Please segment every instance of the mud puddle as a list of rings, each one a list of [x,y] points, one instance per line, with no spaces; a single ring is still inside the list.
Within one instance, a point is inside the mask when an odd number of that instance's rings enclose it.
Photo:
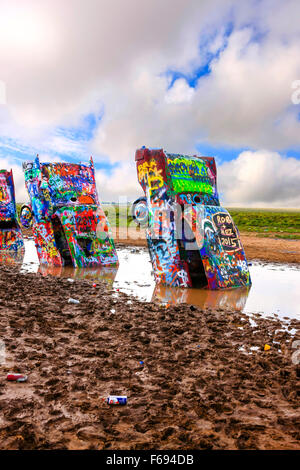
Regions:
[[[24,272],[39,272],[43,275],[63,276],[72,279],[98,279],[106,281],[116,292],[120,291],[126,293],[146,302],[155,301],[167,304],[177,304],[184,303],[196,305],[202,308],[218,308],[239,310],[247,314],[259,313],[263,315],[288,320],[292,318],[300,319],[300,269],[289,265],[253,262],[250,268],[252,283],[251,288],[240,288],[221,291],[210,291],[206,289],[191,289],[171,288],[163,286],[155,286],[149,255],[147,249],[130,247],[118,249],[118,254],[120,263],[118,268],[97,268],[79,269],[43,266],[39,266],[37,255],[33,240],[25,240],[25,253],[21,269]]]

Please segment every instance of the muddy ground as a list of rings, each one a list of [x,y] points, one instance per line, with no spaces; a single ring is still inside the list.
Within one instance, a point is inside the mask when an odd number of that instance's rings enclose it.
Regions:
[[[300,240],[293,240],[276,238],[276,234],[267,238],[258,233],[241,232],[241,239],[248,260],[260,260],[270,262],[274,262],[298,264],[300,263]],[[119,244],[126,246],[146,246],[145,229],[139,229],[134,225],[127,229],[125,227],[113,228],[113,233],[115,241]]]
[[[121,293],[114,293],[106,284],[97,282],[97,288],[91,286],[94,281],[76,280],[72,283],[66,279],[30,274],[20,274],[17,268],[1,266],[0,271],[0,338],[5,344],[6,359],[0,367],[0,449],[300,449],[300,369],[293,363],[292,328],[299,330],[300,320],[291,320],[287,330],[280,320],[255,316],[256,325],[252,327],[247,316],[237,311],[205,310],[185,305],[167,307],[151,303],[146,305]],[[128,403],[126,407],[108,406],[102,399],[110,394],[128,395]],[[11,371],[28,374],[27,383],[6,382],[6,374]],[[79,305],[68,304],[69,297],[81,300]],[[268,352],[263,350],[266,343],[272,347]]]

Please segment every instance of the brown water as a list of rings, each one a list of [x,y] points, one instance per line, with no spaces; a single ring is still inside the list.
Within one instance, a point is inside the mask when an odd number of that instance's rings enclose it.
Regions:
[[[262,263],[255,262],[250,267],[252,286],[248,288],[242,288],[214,291],[206,289],[188,289],[167,287],[155,284],[149,255],[147,250],[143,248],[122,248],[118,250],[120,264],[118,268],[91,268],[79,269],[43,266],[39,265],[35,247],[32,240],[25,240],[26,249],[21,271],[39,272],[45,275],[63,276],[71,279],[82,278],[93,280],[100,279],[105,281],[116,290],[116,294],[120,291],[136,297],[145,302],[156,301],[166,304],[186,303],[199,306],[203,308],[228,308],[240,310],[249,314],[257,313],[282,318],[300,318],[300,269],[289,265]]]

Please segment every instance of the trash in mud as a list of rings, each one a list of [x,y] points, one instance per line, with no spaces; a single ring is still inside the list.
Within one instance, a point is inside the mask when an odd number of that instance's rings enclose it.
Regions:
[[[265,344],[264,349],[264,351],[269,351],[271,348],[271,346],[267,344]]]
[[[106,400],[107,404],[112,405],[126,405],[127,403],[127,396],[120,396],[110,395],[110,396],[106,398]]]
[[[28,379],[29,378],[25,375],[18,373],[9,373],[7,376],[7,380],[10,381],[22,382],[26,382]]]
[[[72,298],[69,298],[68,301],[69,304],[80,304],[80,301]]]

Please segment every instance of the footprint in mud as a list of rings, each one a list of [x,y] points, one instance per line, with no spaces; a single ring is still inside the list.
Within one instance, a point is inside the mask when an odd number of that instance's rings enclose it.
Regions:
[[[237,439],[236,444],[238,449],[241,450],[253,450],[258,449],[257,444],[256,437],[251,434],[247,432],[243,431],[239,436]]]
[[[54,393],[48,393],[44,394],[44,399],[46,403],[56,401],[62,397],[63,395],[63,393],[61,392],[56,392]]]
[[[59,382],[59,380],[57,379],[52,379],[48,380],[46,383],[45,381],[45,385],[50,387],[58,384]]]

